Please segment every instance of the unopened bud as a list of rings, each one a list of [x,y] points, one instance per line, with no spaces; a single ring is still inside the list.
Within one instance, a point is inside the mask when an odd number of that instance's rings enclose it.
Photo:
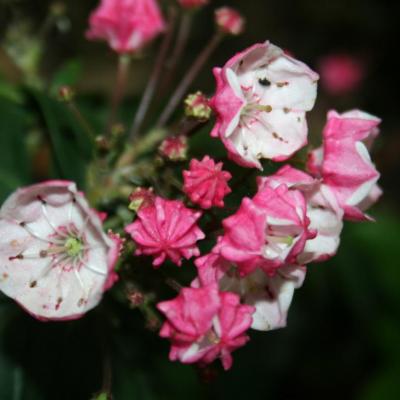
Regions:
[[[130,293],[128,293],[128,299],[131,304],[133,307],[137,307],[143,304],[144,300],[144,294],[138,291],[134,291]]]
[[[188,147],[187,142],[187,138],[181,134],[180,136],[176,136],[167,138],[162,142],[159,148],[159,151],[162,156],[172,161],[182,161],[186,160],[187,156],[187,151]]]
[[[60,100],[66,102],[70,102],[74,100],[75,94],[74,90],[69,86],[61,86],[58,91]]]
[[[108,151],[110,148],[110,144],[106,137],[102,135],[100,135],[95,138],[95,142],[98,149],[98,150],[103,151]]]
[[[147,188],[139,187],[133,191],[129,197],[129,203],[130,201],[128,208],[132,211],[138,212],[140,208],[145,207],[146,207],[153,204],[154,202],[155,194],[154,196],[153,188]]]
[[[242,15],[236,10],[230,7],[221,7],[215,11],[215,22],[217,26],[223,33],[231,35],[240,35],[244,31],[245,21]]]
[[[212,111],[209,105],[209,102],[206,96],[201,92],[199,91],[195,93],[188,95],[185,101],[185,113],[187,117],[195,118],[204,121],[206,121],[210,119]]]

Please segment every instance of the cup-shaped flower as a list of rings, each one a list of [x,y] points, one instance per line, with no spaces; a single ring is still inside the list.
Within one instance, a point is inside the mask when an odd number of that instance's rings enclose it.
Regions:
[[[293,297],[295,289],[299,288],[303,283],[306,272],[306,268],[301,266],[289,266],[279,269],[274,276],[268,276],[262,270],[258,269],[245,277],[241,277],[236,266],[225,260],[219,254],[211,253],[197,259],[195,263],[198,269],[198,277],[192,284],[195,288],[217,283],[220,290],[233,292],[239,295],[243,303],[254,307],[253,320],[251,327],[253,329],[263,331],[278,329],[286,326],[287,316]]]
[[[307,143],[307,125],[305,117],[306,112],[312,109],[316,96],[318,75],[302,63],[287,55],[279,48],[267,42],[255,45],[238,54],[228,61],[222,69],[215,67],[214,72],[217,84],[216,93],[209,103],[217,115],[217,121],[211,135],[221,139],[228,151],[229,157],[242,166],[261,168],[260,159],[271,159],[275,161],[282,161],[288,158]]]
[[[151,255],[154,257],[153,266],[158,267],[168,258],[177,265],[180,266],[183,258],[189,259],[193,256],[199,256],[199,251],[196,245],[197,241],[203,239],[206,235],[197,227],[197,222],[202,213],[185,207],[181,201],[177,200],[167,200],[160,197],[155,197],[153,204],[139,209],[136,220],[132,223],[125,227],[125,231],[130,234],[137,246],[135,255]]]
[[[300,190],[303,194],[307,203],[307,216],[310,221],[309,229],[316,232],[316,236],[307,240],[304,248],[301,254],[297,257],[297,261],[301,264],[306,264],[311,262],[324,261],[335,255],[340,243],[340,236],[343,226],[343,212],[338,204],[332,191],[318,179],[314,179],[313,177],[302,171],[294,168],[289,165],[285,165],[272,176],[264,177],[258,179],[259,189],[268,185],[274,188],[285,183],[292,190]]]
[[[78,318],[98,304],[103,294],[116,280],[116,275],[113,269],[118,257],[122,239],[115,235],[107,235],[103,233],[101,216],[89,207],[84,195],[77,191],[74,183],[65,181],[50,181],[19,189],[8,198],[0,210],[0,290],[15,300],[34,317],[43,320],[65,320]]]
[[[204,209],[208,209],[214,206],[217,207],[224,207],[224,197],[231,192],[231,190],[227,183],[231,178],[231,174],[229,172],[222,170],[223,166],[222,162],[216,163],[209,156],[205,156],[201,161],[194,159],[191,160],[190,165],[190,169],[187,171],[183,171],[184,183],[183,190],[192,202],[199,205]]]
[[[89,28],[85,35],[89,39],[98,39],[107,41],[110,47],[115,51],[119,53],[127,53],[134,52],[140,49],[162,32],[165,27],[165,23],[156,0],[102,0],[97,9],[92,12],[89,19]]]
[[[241,305],[238,295],[228,292],[220,292],[216,284],[212,284],[201,288],[183,288],[176,299],[159,303],[157,307],[168,318],[161,329],[159,336],[170,339],[171,343],[170,357],[171,361],[178,360],[183,363],[195,363],[199,362],[207,364],[213,362],[217,357],[221,359],[224,369],[229,369],[232,364],[231,352],[245,344],[249,338],[245,333],[251,325],[254,308],[247,305]]]
[[[340,207],[343,209],[345,218],[353,220],[364,220],[370,218],[363,212],[379,198],[381,191],[377,184],[380,175],[371,160],[369,150],[378,133],[379,118],[357,110],[353,110],[342,114],[332,111],[328,112],[328,119],[323,132],[323,148],[313,152],[309,159],[308,166],[311,171],[319,173],[323,182],[334,194]]]
[[[306,202],[302,193],[297,190],[291,190],[283,184],[275,188],[268,186],[261,188],[253,199],[244,198],[238,211],[223,221],[224,233],[217,244],[215,250],[221,254],[223,258],[237,265],[241,276],[247,275],[260,268],[269,275],[273,276],[278,268],[289,265],[298,265],[297,257],[304,249],[306,241],[314,237],[316,233],[308,228],[309,220],[306,214]]]

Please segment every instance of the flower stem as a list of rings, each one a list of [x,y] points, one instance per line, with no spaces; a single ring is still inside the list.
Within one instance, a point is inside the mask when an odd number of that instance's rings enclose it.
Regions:
[[[189,87],[197,76],[201,69],[207,61],[213,52],[220,43],[223,36],[219,31],[210,40],[194,62],[189,70],[181,82],[176,89],[166,107],[160,117],[157,123],[156,127],[161,127],[165,125],[168,121],[185,94]]]
[[[167,30],[162,43],[157,57],[149,80],[145,91],[136,114],[130,131],[129,138],[130,142],[134,141],[141,127],[153,98],[164,64],[168,51],[172,42],[176,21],[176,9],[172,5],[169,9],[168,25]]]
[[[163,84],[161,88],[161,93],[164,94],[168,90],[171,83],[175,76],[176,71],[178,63],[187,45],[188,40],[192,23],[192,12],[184,12],[184,13],[181,19],[177,35],[177,38],[174,49],[166,66],[166,75]]]
[[[108,133],[110,132],[115,121],[118,108],[124,96],[127,78],[128,76],[130,61],[131,59],[129,55],[123,54],[119,56],[118,62],[116,82],[115,88],[113,92],[111,103],[111,109],[110,114],[108,119],[106,132]]]
[[[92,128],[89,123],[86,119],[82,114],[76,104],[73,100],[71,100],[67,102],[67,104],[68,108],[75,117],[78,122],[92,143],[95,141],[95,136],[96,136]]]

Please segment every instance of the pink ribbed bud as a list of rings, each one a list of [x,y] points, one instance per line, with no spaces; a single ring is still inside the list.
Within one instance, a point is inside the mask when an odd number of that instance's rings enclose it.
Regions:
[[[183,258],[187,259],[199,255],[199,251],[196,245],[197,241],[203,239],[206,235],[197,227],[197,220],[200,218],[201,214],[185,207],[181,201],[175,200],[167,200],[160,197],[156,197],[153,205],[139,209],[137,216],[137,220],[126,227],[125,231],[130,234],[137,245],[136,255],[152,255],[154,258],[153,265],[157,268],[168,258],[180,267]]]
[[[217,207],[223,207],[224,203],[223,199],[231,190],[227,183],[231,178],[231,173],[222,170],[223,165],[222,162],[216,163],[209,156],[205,156],[201,161],[194,159],[190,160],[190,171],[183,171],[184,181],[184,191],[193,203],[198,204],[204,209],[208,209],[214,206]]]

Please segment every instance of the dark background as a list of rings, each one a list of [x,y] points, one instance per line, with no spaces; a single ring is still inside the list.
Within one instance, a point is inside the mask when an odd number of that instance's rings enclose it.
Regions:
[[[195,368],[172,364],[167,361],[167,344],[145,329],[139,313],[114,305],[111,312],[106,304],[100,312],[91,312],[82,321],[62,324],[43,324],[33,320],[4,298],[0,298],[0,399],[89,399],[90,395],[101,389],[104,367],[112,366],[112,385],[115,399],[233,399],[237,398],[286,399],[324,399],[391,400],[400,398],[400,251],[399,178],[400,166],[399,71],[398,54],[400,2],[384,0],[339,0],[335,1],[295,0],[216,1],[212,4],[236,6],[247,17],[247,30],[241,37],[228,39],[214,55],[192,88],[211,93],[214,85],[210,67],[222,64],[236,52],[256,42],[269,39],[315,69],[324,55],[340,52],[350,53],[362,60],[366,69],[366,77],[361,87],[347,95],[333,96],[320,89],[316,106],[309,116],[311,136],[319,137],[327,110],[332,108],[342,111],[359,107],[383,119],[381,135],[377,143],[374,158],[382,175],[381,184],[385,193],[379,205],[372,210],[376,223],[346,224],[339,254],[327,263],[311,265],[304,287],[297,291],[289,316],[287,329],[266,333],[251,333],[252,341],[234,354],[234,367],[227,373],[214,369],[200,372]],[[115,57],[105,44],[85,41],[86,18],[96,1],[66,0],[66,16],[60,29],[50,29],[44,36],[44,58],[40,67],[42,76],[49,80],[71,59],[79,73],[74,83],[86,110],[106,106],[104,99],[114,83]],[[27,170],[17,134],[10,143],[8,132],[16,132],[31,124],[33,118],[25,108],[12,107],[5,99],[12,93],[11,86],[20,84],[17,74],[0,58],[0,194],[2,199],[17,186],[42,178],[47,155],[45,148],[35,162],[35,168],[27,175],[22,173]],[[41,0],[0,0],[0,40],[4,40],[7,30],[11,27],[36,33],[42,29],[50,1]],[[153,47],[133,63],[125,108],[128,116],[144,87],[152,61]],[[213,29],[211,8],[199,12],[195,21],[190,49],[180,64],[183,72],[210,36]],[[102,321],[103,315],[109,315],[111,323]],[[115,327],[113,319],[124,322]],[[103,357],[105,347],[108,358]]]

